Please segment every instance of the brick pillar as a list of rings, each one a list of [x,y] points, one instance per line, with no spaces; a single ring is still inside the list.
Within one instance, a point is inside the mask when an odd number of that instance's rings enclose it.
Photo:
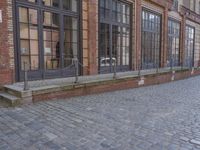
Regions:
[[[14,52],[13,41],[13,37],[12,14],[12,0],[0,0],[0,10],[2,10],[2,17],[3,21],[4,22],[0,23],[0,86],[6,84],[14,82]]]
[[[88,0],[88,32],[88,56],[89,64],[88,62],[89,68],[89,73],[90,75],[97,74],[98,72],[98,67],[97,63],[98,57],[98,1],[96,0]]]
[[[135,13],[136,17],[136,32],[135,30],[136,34],[135,33],[136,37],[135,52],[134,63],[135,61],[134,65],[135,63],[134,67],[135,69],[139,69],[139,66],[141,69],[141,56],[142,52],[141,47],[141,27],[142,21],[141,19],[142,15],[141,17],[142,11],[141,0],[137,0],[136,3],[136,15]]]
[[[183,18],[181,22],[181,30],[180,35],[181,33],[180,40],[180,64],[183,65],[184,61],[185,53],[184,55],[185,51],[185,41],[186,33],[185,35],[186,23],[186,18],[184,15]]]
[[[163,45],[161,53],[161,67],[165,67],[167,64],[168,47],[168,6],[166,6],[164,12],[163,31]]]

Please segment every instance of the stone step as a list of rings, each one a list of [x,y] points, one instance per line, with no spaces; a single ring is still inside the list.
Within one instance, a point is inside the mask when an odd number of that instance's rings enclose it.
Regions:
[[[13,107],[19,104],[20,100],[21,99],[17,97],[8,93],[4,92],[0,92],[0,104],[4,106],[9,106]]]
[[[3,90],[4,92],[17,97],[21,97],[21,90],[20,89],[16,89],[9,85],[5,85],[3,88]]]

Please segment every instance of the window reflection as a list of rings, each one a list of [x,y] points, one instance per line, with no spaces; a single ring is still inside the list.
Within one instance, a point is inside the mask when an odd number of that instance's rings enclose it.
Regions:
[[[61,1],[63,2],[63,8],[66,10],[70,10],[76,12],[77,12],[77,5],[78,1],[76,0],[65,0]]]
[[[158,15],[153,13],[146,10],[143,10],[142,13],[142,68],[145,69],[149,69],[159,67],[160,63],[160,29],[161,31],[160,25],[161,27],[160,16]]]
[[[70,65],[71,65],[72,61],[72,58],[77,57],[78,57],[78,36],[77,38],[78,34],[78,30],[77,26],[78,24],[77,19],[72,17],[64,16],[64,66],[66,67]]]
[[[38,51],[39,51],[38,46],[38,33],[37,14],[37,10],[32,9],[23,7],[20,7],[19,10],[19,16],[20,34],[20,40],[21,58],[21,68],[23,71],[24,67],[24,63],[26,63],[28,67],[29,70],[38,70],[39,66]]]
[[[43,14],[44,18],[43,29],[43,36],[44,42],[43,40],[44,50],[44,55],[45,69],[58,69],[60,66],[60,42],[59,44],[60,39],[59,22],[59,15],[54,13],[48,12],[44,12]]]
[[[185,45],[186,43],[185,48],[185,55],[184,53],[185,57],[184,62],[184,66],[188,67],[192,67],[194,64],[194,34],[195,28],[190,26],[186,26],[186,32]]]
[[[100,50],[100,59],[99,63],[102,70],[103,72],[105,67],[109,67],[114,65],[114,62],[116,62],[118,70],[125,70],[129,69],[130,60],[129,62],[130,53],[129,55],[130,49],[130,6],[126,3],[124,3],[118,0],[101,0],[100,3],[100,32],[99,30],[100,36],[99,44]]]
[[[180,54],[179,55],[180,51],[179,49],[180,33],[180,23],[172,20],[169,20],[168,23],[168,53],[167,62],[167,66],[173,67],[174,66],[179,66],[180,62],[179,56]]]
[[[71,65],[72,58],[78,57],[78,12],[78,0],[15,0],[19,2],[23,1],[23,7],[21,6],[22,4],[17,5],[19,16],[18,22],[19,28],[19,45],[20,49],[19,53],[21,58],[21,68],[23,71],[23,65],[25,61],[29,66],[28,70],[39,70],[39,56],[41,57],[40,64],[45,64],[40,68],[44,68],[47,70],[54,70],[59,69],[66,66]],[[41,28],[38,28],[38,23],[42,22]],[[43,13],[40,16],[38,13],[38,11]],[[64,37],[61,41],[60,37]],[[65,31],[61,34],[60,31]],[[30,2],[35,3],[35,4],[28,3]],[[61,7],[60,2],[62,2],[62,6]],[[59,11],[55,12],[57,8]],[[32,9],[35,7],[37,9]],[[42,33],[37,32],[41,31]],[[31,8],[28,7],[31,6]],[[41,49],[41,51],[38,50]]]
[[[48,6],[59,7],[59,0],[43,0],[43,5]]]

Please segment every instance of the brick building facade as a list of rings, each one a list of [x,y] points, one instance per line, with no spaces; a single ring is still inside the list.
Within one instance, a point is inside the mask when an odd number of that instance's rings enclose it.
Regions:
[[[118,72],[142,69],[150,69],[158,67],[183,66],[188,67],[198,67],[200,63],[200,0],[116,0],[0,0],[0,10],[2,10],[2,21],[0,24],[0,85],[21,81],[24,77],[23,73],[24,69],[28,70],[28,77],[32,80],[48,78],[68,77],[73,75],[74,71],[70,63],[74,57],[78,57],[80,64],[80,75],[93,75],[103,73],[108,73],[113,71],[113,63],[116,63]]]

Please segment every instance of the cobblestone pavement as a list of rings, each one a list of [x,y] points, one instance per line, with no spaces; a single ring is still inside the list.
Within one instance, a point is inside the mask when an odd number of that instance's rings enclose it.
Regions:
[[[142,88],[113,92],[95,95],[73,98],[66,100],[47,101],[16,108],[0,108],[0,150],[5,150],[9,149],[14,150],[34,150],[38,149],[45,150],[57,149],[66,150],[200,150],[200,77],[195,77],[189,79],[166,84],[146,87]]]

